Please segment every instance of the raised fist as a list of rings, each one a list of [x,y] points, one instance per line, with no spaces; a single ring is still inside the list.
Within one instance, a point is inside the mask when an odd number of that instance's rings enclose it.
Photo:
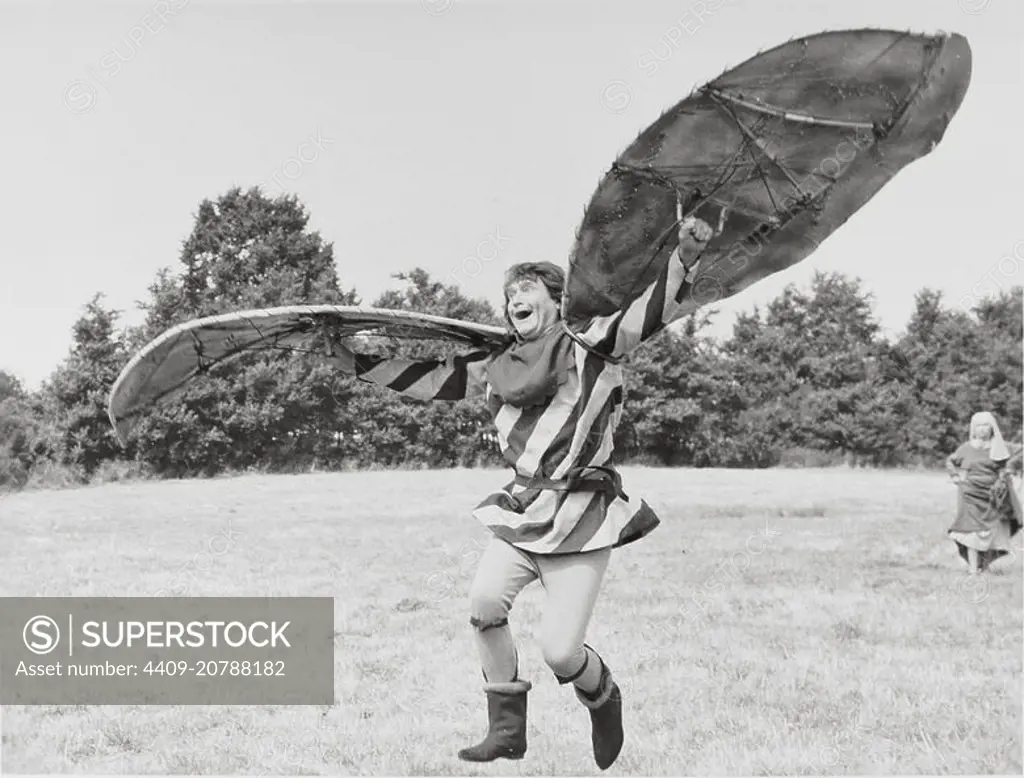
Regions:
[[[699,243],[704,243],[711,239],[714,233],[712,228],[704,221],[695,217],[691,216],[685,219],[680,223],[679,230],[679,234],[680,242],[684,241],[689,236]]]

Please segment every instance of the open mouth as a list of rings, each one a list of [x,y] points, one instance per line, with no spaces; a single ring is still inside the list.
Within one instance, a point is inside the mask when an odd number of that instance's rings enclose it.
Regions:
[[[532,313],[532,311],[528,309],[520,309],[512,312],[513,319],[520,321],[527,319]]]

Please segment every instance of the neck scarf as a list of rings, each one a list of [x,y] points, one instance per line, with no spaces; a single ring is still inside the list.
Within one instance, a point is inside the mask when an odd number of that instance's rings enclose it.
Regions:
[[[557,322],[538,338],[528,341],[517,341],[492,359],[487,368],[488,380],[495,395],[503,401],[515,407],[525,408],[542,404],[554,396],[560,386],[567,380],[570,370],[575,364],[573,357],[572,340],[561,326],[561,322]]]
[[[991,426],[992,431],[992,435],[988,442],[989,446],[989,455],[992,460],[997,461],[1009,458],[1009,452],[1006,446],[997,423],[994,417],[990,412],[985,411],[976,413],[972,416],[970,423],[970,437],[972,441],[979,440],[976,436],[976,426],[980,424],[987,424]]]

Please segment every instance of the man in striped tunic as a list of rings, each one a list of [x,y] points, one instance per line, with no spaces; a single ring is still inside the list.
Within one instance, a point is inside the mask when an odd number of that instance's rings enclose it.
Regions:
[[[612,550],[645,536],[660,523],[646,502],[626,495],[617,472],[609,465],[623,401],[623,374],[618,360],[673,320],[689,302],[685,287],[693,280],[699,253],[713,232],[704,222],[691,218],[680,224],[679,244],[662,274],[625,310],[592,319],[574,332],[559,318],[565,273],[553,263],[524,263],[508,269],[505,285],[505,317],[516,342],[495,352],[478,351],[442,360],[385,359],[357,354],[335,343],[331,359],[348,373],[411,398],[448,401],[483,395],[496,425],[501,453],[514,472],[514,480],[478,504],[473,515],[493,532],[470,589],[470,619],[478,645],[488,701],[490,729],[483,741],[458,752],[461,759],[478,762],[522,758],[526,750],[526,697],[532,683],[519,678],[518,655],[507,621],[514,599],[525,586],[538,579],[547,591],[540,638],[545,660],[560,684],[571,684],[591,716],[593,756],[600,769],[607,769],[617,758],[623,743],[620,691],[603,659],[583,640]]]

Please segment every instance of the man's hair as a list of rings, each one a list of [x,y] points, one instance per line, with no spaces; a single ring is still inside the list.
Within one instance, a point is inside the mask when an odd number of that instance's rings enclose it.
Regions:
[[[506,270],[503,289],[505,317],[508,322],[507,306],[509,298],[507,290],[511,284],[524,280],[533,280],[542,283],[546,288],[556,305],[560,307],[565,280],[565,273],[561,267],[550,262],[526,262],[513,265]]]

